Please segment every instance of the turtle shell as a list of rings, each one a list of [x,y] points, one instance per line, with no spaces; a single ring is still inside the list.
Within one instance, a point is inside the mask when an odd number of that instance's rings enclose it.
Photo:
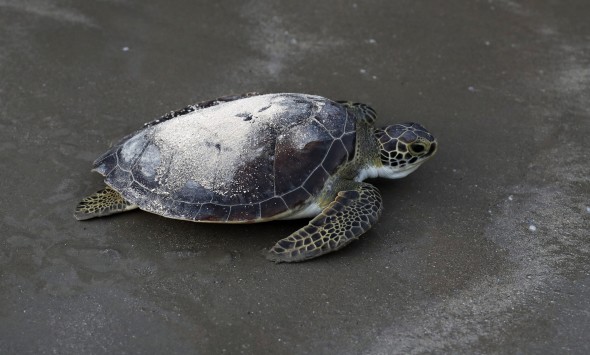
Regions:
[[[311,203],[324,186],[329,177],[336,173],[339,167],[354,158],[356,127],[354,116],[345,106],[322,97],[302,94],[269,94],[243,98],[214,105],[150,124],[125,138],[94,162],[94,170],[106,176],[104,181],[130,202],[147,211],[168,217],[197,221],[224,222],[255,222],[273,219],[296,211]]]

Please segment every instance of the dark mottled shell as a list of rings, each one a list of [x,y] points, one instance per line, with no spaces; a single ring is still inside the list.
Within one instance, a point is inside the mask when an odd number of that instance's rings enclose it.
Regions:
[[[105,181],[125,198],[142,209],[168,217],[198,221],[229,222],[262,221],[309,204],[339,167],[354,158],[356,122],[345,106],[321,97],[301,94],[270,94],[244,98],[200,108],[161,121],[155,121],[120,141],[94,163],[94,169],[105,176]]]

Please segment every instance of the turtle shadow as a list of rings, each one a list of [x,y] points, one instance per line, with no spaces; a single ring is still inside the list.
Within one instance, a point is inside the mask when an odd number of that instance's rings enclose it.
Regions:
[[[261,250],[270,248],[279,240],[287,236],[308,223],[306,219],[296,220],[272,221],[259,223],[241,224],[213,223],[205,223],[172,219],[163,217],[143,211],[138,210],[128,212],[123,215],[114,215],[101,218],[115,225],[110,230],[135,245],[141,245],[152,248],[156,248],[162,251],[181,250],[190,250],[194,252],[205,250],[225,250],[233,253],[258,255]]]

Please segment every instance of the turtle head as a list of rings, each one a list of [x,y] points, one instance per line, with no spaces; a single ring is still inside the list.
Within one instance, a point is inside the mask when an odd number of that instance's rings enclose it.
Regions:
[[[382,166],[377,169],[379,177],[390,178],[392,179],[405,177],[416,169],[423,163],[434,155],[437,149],[437,142],[433,135],[428,132],[424,127],[417,123],[404,123],[389,126],[375,130],[375,134],[379,147]]]

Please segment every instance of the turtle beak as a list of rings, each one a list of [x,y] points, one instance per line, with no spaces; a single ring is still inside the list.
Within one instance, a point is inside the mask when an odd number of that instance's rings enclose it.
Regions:
[[[438,143],[435,139],[430,145],[430,146],[429,150],[425,156],[426,157],[432,157],[436,152],[438,147]]]

